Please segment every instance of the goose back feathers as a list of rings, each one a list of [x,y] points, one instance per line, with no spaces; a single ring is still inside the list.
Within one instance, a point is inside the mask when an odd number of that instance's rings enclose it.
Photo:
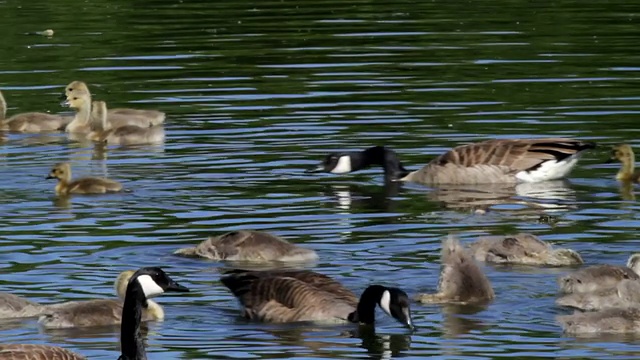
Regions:
[[[490,140],[456,147],[434,159],[422,168],[412,172],[406,171],[394,152],[385,147],[374,147],[358,153],[339,153],[329,154],[321,164],[308,171],[311,172],[326,171],[336,173],[347,173],[374,165],[381,165],[385,170],[385,174],[393,180],[415,182],[429,185],[450,184],[475,184],[498,183],[538,182],[563,178],[573,169],[583,151],[594,148],[596,144],[565,138],[541,138],[539,139],[504,139]]]
[[[238,261],[261,262],[279,261],[284,262],[299,262],[314,261],[318,259],[316,252],[312,250],[299,247],[269,233],[256,231],[242,230],[227,233],[214,237],[210,237],[200,243],[195,247],[185,248],[177,250],[175,254],[186,256],[201,257],[216,260]]]
[[[378,304],[386,313],[405,325],[412,328],[408,297],[402,290],[378,285],[371,285],[363,293],[359,299],[341,284],[328,276],[310,271],[252,271],[234,270],[222,277],[221,281],[238,299],[243,308],[245,318],[267,322],[290,322],[303,321],[326,322],[355,322],[373,325],[375,308]]]
[[[60,347],[46,345],[28,344],[10,344],[4,345],[0,344],[0,360],[85,360],[85,357]]]

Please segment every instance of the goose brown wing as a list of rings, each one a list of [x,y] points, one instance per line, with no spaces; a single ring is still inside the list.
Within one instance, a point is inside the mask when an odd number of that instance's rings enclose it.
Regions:
[[[71,351],[58,347],[45,345],[27,344],[9,344],[5,345],[0,345],[0,360],[49,360],[53,359],[60,360],[85,360],[86,358]]]
[[[459,146],[432,160],[430,164],[442,166],[449,164],[465,167],[471,167],[481,165],[488,165],[506,167],[510,168],[514,172],[534,169],[546,161],[551,160],[560,161],[581,151],[595,147],[593,143],[584,142],[576,140],[561,138],[543,138],[539,139],[512,139],[508,140],[502,139],[491,140],[472,144]]]

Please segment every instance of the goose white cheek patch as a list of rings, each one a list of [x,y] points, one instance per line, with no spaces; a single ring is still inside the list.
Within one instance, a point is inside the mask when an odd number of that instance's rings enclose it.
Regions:
[[[385,290],[381,298],[379,306],[384,310],[385,314],[386,312],[389,316],[393,316],[391,315],[390,306],[390,294],[388,290]]]
[[[148,275],[142,275],[137,278],[138,282],[141,286],[146,298],[151,298],[163,294],[164,290]]]
[[[336,174],[341,174],[348,173],[352,171],[351,163],[351,159],[350,156],[346,155],[340,157],[336,165],[330,172]]]

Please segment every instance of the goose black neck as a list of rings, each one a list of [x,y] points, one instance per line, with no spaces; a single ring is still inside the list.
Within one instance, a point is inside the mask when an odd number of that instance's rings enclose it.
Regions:
[[[129,282],[126,293],[123,307],[121,327],[121,353],[120,360],[145,360],[147,359],[143,341],[141,340],[140,329],[142,307],[146,305],[147,301],[142,288],[137,280],[133,279]]]
[[[403,166],[399,160],[396,152],[384,146],[375,146],[364,150],[365,151],[350,154],[353,170],[362,169],[374,165],[379,165],[384,169],[385,177],[393,179],[398,179],[406,176],[409,172]]]
[[[350,314],[348,318],[349,321],[367,324],[375,324],[375,308],[380,301],[386,288],[380,285],[370,285],[361,295],[356,311]]]

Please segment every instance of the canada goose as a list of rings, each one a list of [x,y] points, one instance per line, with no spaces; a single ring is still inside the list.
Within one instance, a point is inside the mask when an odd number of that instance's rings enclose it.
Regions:
[[[134,273],[127,286],[124,304],[122,309],[121,338],[121,355],[118,359],[125,360],[146,360],[145,346],[140,334],[141,312],[149,298],[158,296],[165,292],[189,292],[187,288],[178,284],[161,269],[157,267],[144,267]],[[43,345],[15,344],[0,345],[0,360],[77,360],[86,359],[85,357],[59,347]]]
[[[108,144],[125,145],[144,144],[154,144],[163,143],[165,136],[163,126],[141,127],[133,125],[127,125],[114,128],[107,120],[107,107],[105,102],[101,101],[93,101],[92,107],[91,124],[92,131],[88,134],[87,138],[92,141],[101,142],[105,142]]]
[[[355,294],[333,279],[325,275],[310,271],[290,271],[286,270],[256,271],[235,270],[226,273],[220,280],[238,299],[243,308],[244,317],[254,320],[279,323],[303,321],[328,322],[349,322],[373,325],[375,321],[375,308],[377,303],[388,314],[407,327],[413,329],[410,311],[409,298],[405,292],[397,288],[386,287],[379,285],[369,285],[358,300]]]
[[[419,294],[415,300],[424,303],[458,303],[462,304],[483,303],[488,302],[493,299],[495,295],[490,282],[482,270],[474,260],[459,243],[457,239],[453,236],[449,235],[443,242],[442,246],[441,263],[441,272],[438,287],[438,292],[434,294]]]
[[[315,251],[297,246],[269,233],[256,231],[241,230],[226,233],[222,235],[214,237],[210,237],[200,243],[195,247],[184,248],[177,250],[174,254],[187,256],[200,257],[216,260],[238,261],[261,262],[281,261],[282,262],[304,262],[317,260],[318,256]]]
[[[626,279],[635,280],[640,279],[639,273],[640,269],[640,253],[632,254],[627,263],[626,267],[610,265],[606,264],[602,265],[596,265],[587,267],[558,278],[558,284],[562,293],[593,292],[613,288],[621,281]]]
[[[11,118],[6,119],[6,113],[7,105],[1,91],[0,93],[0,130],[20,132],[27,132],[31,133],[35,132],[63,130],[71,120],[71,118],[62,116],[38,112],[32,112],[13,115]]]
[[[77,194],[100,194],[110,192],[118,192],[123,189],[122,185],[116,181],[104,178],[88,177],[77,179],[72,181],[71,167],[69,163],[62,162],[64,163],[59,163],[54,166],[46,179],[58,179],[58,182],[55,188],[56,194],[60,195]]]
[[[386,177],[394,180],[414,182],[430,185],[449,184],[513,183],[524,182],[538,182],[564,178],[576,164],[583,151],[594,148],[596,144],[563,138],[542,138],[538,139],[499,139],[458,146],[439,156],[417,171],[410,172],[403,167],[394,151],[386,147],[376,146],[360,152],[334,153],[327,155],[321,164],[306,172],[329,172],[339,174],[348,173],[374,165],[382,165]]]
[[[556,319],[560,324],[564,332],[570,334],[584,334],[607,333],[636,333],[640,332],[640,308],[631,308],[625,309],[613,308],[594,312],[584,312],[576,311],[570,315],[557,316]]]
[[[551,245],[541,240],[537,236],[526,233],[517,233],[519,234],[504,236],[492,236],[482,237],[469,245],[470,250],[476,260],[502,264],[544,265],[547,266],[566,266],[579,265],[584,263],[580,255],[576,252],[570,249],[553,249]]]
[[[120,273],[114,284],[115,289],[119,299],[102,299],[78,301],[72,301],[58,304],[44,305],[42,308],[39,320],[39,324],[46,329],[116,325],[121,324],[122,308],[128,283],[134,272],[130,270]],[[164,319],[164,312],[161,306],[154,301],[149,299],[147,302],[147,306],[142,309],[141,321],[155,321]]]
[[[128,123],[131,125],[135,125],[145,127],[155,126],[164,123],[165,117],[166,117],[165,113],[155,110],[143,110],[127,108],[115,108],[113,109],[109,109],[108,115],[110,116],[118,114],[118,115],[131,118],[131,117],[139,119],[146,119],[146,123],[144,124],[138,122],[134,123]],[[85,93],[90,95],[90,92],[86,83],[79,81],[73,81],[65,87],[65,91],[64,98],[68,98],[79,93]],[[114,123],[114,127],[118,127],[123,125],[116,126]]]
[[[630,280],[626,279],[621,281],[615,286],[611,288],[592,292],[567,294],[555,300],[557,305],[571,307],[586,311],[600,310],[610,308],[625,308],[636,307],[640,305],[640,280]]]
[[[620,144],[613,147],[611,157],[608,162],[620,161],[622,165],[620,169],[616,175],[616,179],[622,182],[633,182],[637,183],[640,182],[640,172],[635,172],[635,155],[633,150],[631,146],[627,144]]]

